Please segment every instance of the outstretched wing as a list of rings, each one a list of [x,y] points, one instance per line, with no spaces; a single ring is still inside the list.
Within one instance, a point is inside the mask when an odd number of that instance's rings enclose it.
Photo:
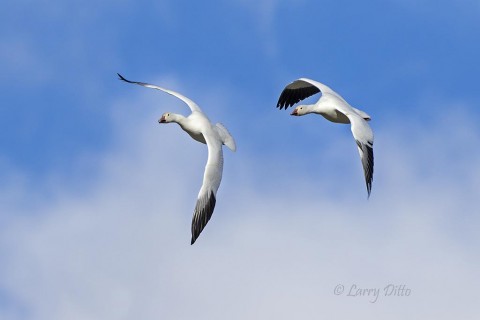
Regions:
[[[320,92],[320,89],[316,86],[308,82],[301,79],[298,79],[291,83],[286,86],[282,92],[277,103],[277,108],[281,109],[285,108],[286,109],[291,106],[292,106],[300,101],[305,99],[315,94]]]
[[[128,83],[136,84],[141,86],[158,90],[160,90],[174,96],[183,101],[188,105],[192,112],[197,111],[201,112],[201,110],[197,104],[188,98],[174,91],[170,90],[154,85],[142,82],[140,82],[132,81],[128,80],[118,73],[119,79],[124,81]]]
[[[329,94],[333,95],[339,98],[344,101],[344,99],[329,87],[317,81],[306,78],[300,78],[287,85],[282,92],[277,103],[277,108],[283,108],[287,109],[288,107],[292,106],[300,101],[320,92],[323,94],[321,95]]]
[[[374,137],[373,132],[367,122],[357,113],[354,110],[350,111],[348,107],[338,105],[336,109],[346,115],[349,119],[351,124],[351,129],[352,133],[357,145],[363,168],[364,172],[368,196],[370,196],[372,184],[374,168],[374,160],[373,147]]]
[[[219,187],[222,178],[223,166],[223,159],[222,142],[219,136],[213,132],[204,133],[204,135],[208,149],[208,158],[204,174],[203,183],[199,193],[192,220],[192,224],[191,228],[192,234],[191,244],[194,243],[212,216],[216,202],[216,193]]]

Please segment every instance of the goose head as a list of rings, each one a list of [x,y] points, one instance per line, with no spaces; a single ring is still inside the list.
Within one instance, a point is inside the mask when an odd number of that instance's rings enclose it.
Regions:
[[[291,114],[291,115],[296,116],[301,116],[306,114],[309,113],[306,106],[302,105],[300,105],[296,107]]]
[[[164,113],[158,121],[160,123],[168,123],[173,122],[173,120],[172,113],[166,112],[168,113]]]

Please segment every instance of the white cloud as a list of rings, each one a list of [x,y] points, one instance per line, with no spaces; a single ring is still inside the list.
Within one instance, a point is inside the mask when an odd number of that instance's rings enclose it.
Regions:
[[[87,182],[79,175],[74,182],[54,176],[44,189],[33,190],[27,178],[2,190],[2,197],[14,195],[17,200],[2,208],[3,224],[0,237],[0,293],[8,299],[8,307],[3,308],[0,297],[0,319],[180,319],[311,318],[319,315],[329,318],[375,318],[403,319],[413,317],[444,319],[473,317],[479,275],[478,236],[479,218],[469,213],[476,209],[474,191],[478,190],[480,154],[477,150],[480,134],[466,114],[458,113],[454,124],[448,114],[440,115],[426,128],[414,123],[404,129],[399,125],[386,125],[376,131],[376,167],[372,197],[368,202],[353,143],[352,159],[346,162],[353,177],[346,178],[316,166],[289,166],[287,170],[276,162],[288,156],[287,149],[257,156],[240,152],[233,154],[225,149],[225,172],[214,216],[195,245],[189,246],[190,221],[206,158],[206,150],[174,125],[159,126],[157,118],[172,102],[171,97],[141,91],[142,96],[114,103],[115,136],[119,138],[111,149],[90,159],[98,168],[98,175]],[[367,297],[334,296],[333,291],[336,285],[384,288],[389,283],[406,286],[413,291],[409,297],[380,297],[374,305]],[[34,212],[23,209],[20,199],[31,199]],[[334,142],[328,157],[335,157],[335,149],[344,150]],[[85,186],[79,191],[74,187],[78,182]],[[468,150],[468,159],[457,156]],[[338,194],[328,193],[333,188]]]

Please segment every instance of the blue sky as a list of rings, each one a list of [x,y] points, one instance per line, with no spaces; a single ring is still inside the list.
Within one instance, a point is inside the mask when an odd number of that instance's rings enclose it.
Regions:
[[[0,79],[3,89],[0,95],[0,256],[0,319],[222,319],[316,317],[359,318],[404,318],[473,319],[479,311],[475,301],[479,278],[477,195],[480,187],[479,117],[480,2],[476,1],[257,1],[206,2],[168,1],[22,1],[6,1],[0,13]],[[236,154],[225,149],[225,167],[214,216],[194,247],[189,246],[190,221],[206,158],[206,150],[174,125],[158,126],[157,119],[166,111],[188,114],[188,108],[170,96],[117,81],[117,71],[132,80],[155,83],[183,93],[199,104],[212,120],[224,122],[238,143]],[[334,125],[317,116],[296,118],[274,108],[282,88],[300,76],[322,81],[344,96],[352,105],[370,114],[375,135],[375,172],[371,197],[368,201],[357,151],[348,126]],[[413,291],[410,297],[380,297],[374,304],[365,296],[334,295],[336,285],[382,288],[391,283],[407,285]]]

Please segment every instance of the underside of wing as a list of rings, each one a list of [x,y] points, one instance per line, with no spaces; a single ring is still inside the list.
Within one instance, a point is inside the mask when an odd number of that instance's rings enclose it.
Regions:
[[[351,124],[351,131],[356,142],[361,160],[364,173],[368,196],[369,197],[371,192],[374,168],[374,158],[373,147],[374,137],[373,132],[365,119],[350,107],[337,105],[337,110],[347,116]]]
[[[364,172],[368,196],[370,196],[372,185],[373,176],[374,168],[374,158],[373,149],[371,145],[363,143],[357,140],[356,140]]]
[[[291,106],[292,106],[300,101],[320,92],[320,89],[316,86],[304,80],[299,79],[293,82],[286,86],[282,92],[277,103],[277,108],[281,109],[285,108],[286,109]]]
[[[181,100],[188,105],[192,112],[195,111],[202,111],[199,107],[195,102],[181,94],[171,90],[160,87],[156,85],[151,84],[142,82],[132,81],[128,80],[118,73],[119,79],[128,83],[136,84],[145,87],[162,91],[176,97],[177,98]]]
[[[215,130],[208,133],[204,133],[204,135],[208,149],[208,158],[204,174],[203,183],[199,193],[192,220],[192,239],[191,244],[194,243],[212,216],[215,207],[216,199],[216,194],[221,182],[223,170],[223,159],[222,142]]]
[[[193,245],[207,224],[211,217],[215,208],[216,200],[214,193],[211,191],[210,193],[198,199],[196,204],[192,221],[191,231],[192,235],[191,244]]]

